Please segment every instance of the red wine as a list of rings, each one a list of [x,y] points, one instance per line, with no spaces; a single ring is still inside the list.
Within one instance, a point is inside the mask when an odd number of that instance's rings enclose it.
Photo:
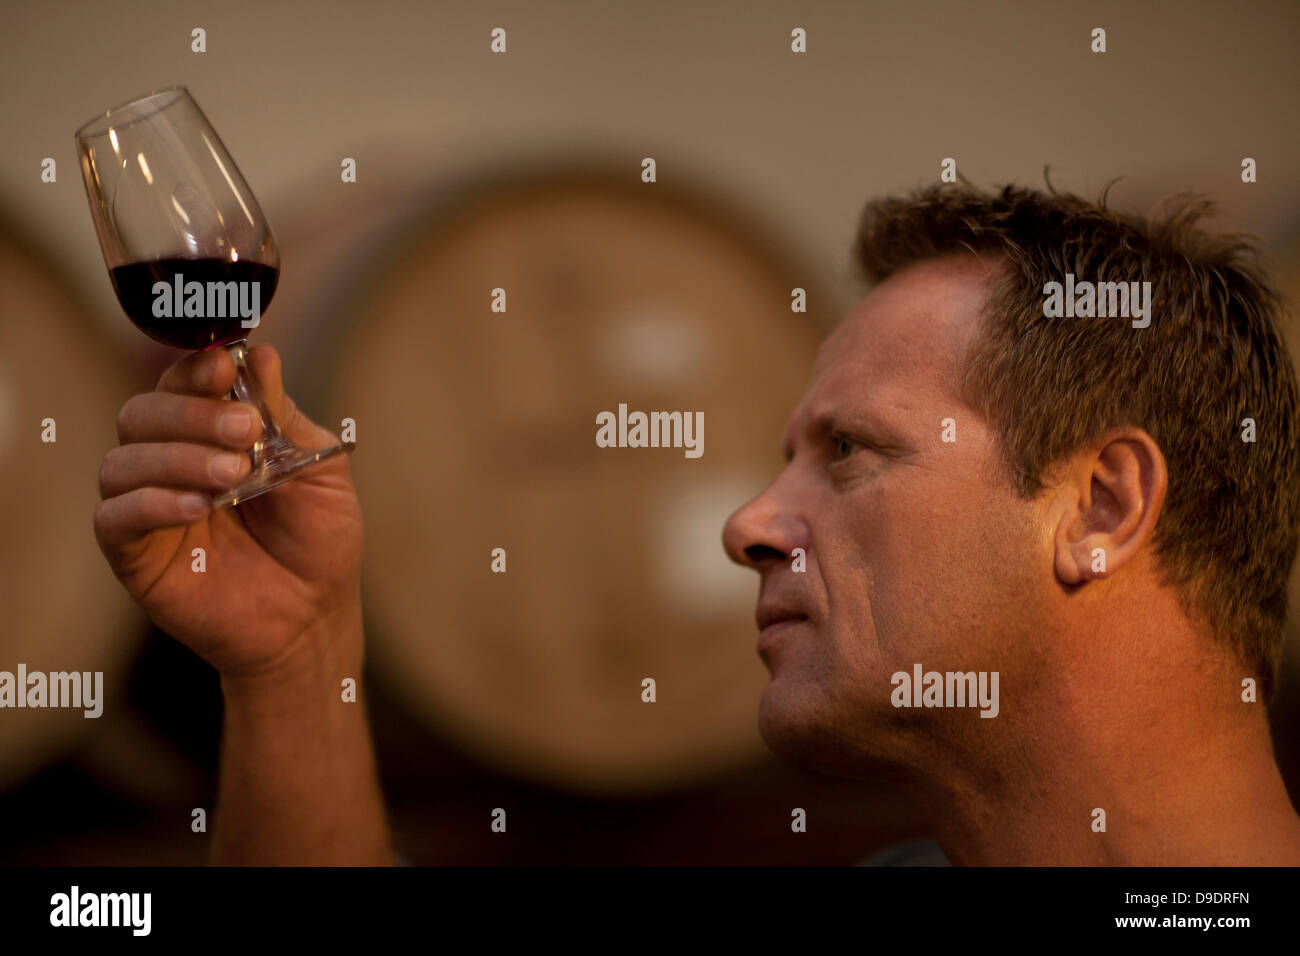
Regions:
[[[154,340],[173,347],[192,350],[208,350],[245,338],[253,329],[242,324],[264,312],[274,293],[278,279],[278,269],[260,263],[219,259],[172,259],[131,263],[111,269],[110,274],[119,301],[131,321]],[[166,290],[155,291],[155,283],[166,284]]]

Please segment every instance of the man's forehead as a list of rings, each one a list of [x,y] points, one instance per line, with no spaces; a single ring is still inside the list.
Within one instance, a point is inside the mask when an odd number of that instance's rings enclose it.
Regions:
[[[988,263],[967,255],[920,262],[894,275],[867,294],[848,314],[821,345],[806,395],[790,422],[793,428],[805,428],[825,412],[837,409],[897,419],[900,414],[926,414],[941,408],[953,413],[963,406],[960,381],[967,348],[978,327],[987,296]]]

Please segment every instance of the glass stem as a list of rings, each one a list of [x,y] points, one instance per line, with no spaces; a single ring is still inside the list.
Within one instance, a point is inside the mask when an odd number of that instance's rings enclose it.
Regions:
[[[255,469],[285,453],[296,450],[294,445],[283,434],[266,404],[247,363],[247,339],[242,339],[223,346],[230,353],[236,364],[237,372],[232,394],[235,399],[253,406],[257,409],[262,421],[262,436],[249,451]]]

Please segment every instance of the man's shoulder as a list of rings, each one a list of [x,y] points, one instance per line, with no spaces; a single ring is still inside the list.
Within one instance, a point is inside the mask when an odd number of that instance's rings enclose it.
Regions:
[[[906,866],[951,866],[950,862],[937,843],[933,839],[925,838],[892,845],[856,862],[854,866],[883,866],[887,867]]]

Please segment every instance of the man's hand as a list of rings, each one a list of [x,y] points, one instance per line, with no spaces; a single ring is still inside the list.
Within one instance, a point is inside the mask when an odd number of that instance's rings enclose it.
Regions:
[[[221,349],[185,356],[164,373],[155,391],[128,399],[118,418],[120,445],[106,453],[100,475],[101,500],[93,515],[96,536],[116,575],[159,627],[187,645],[220,672],[224,703],[220,778],[211,859],[218,864],[389,864],[393,857],[363,703],[341,696],[344,679],[361,681],[364,649],[360,588],[361,514],[345,455],[333,456],[291,481],[234,508],[211,511],[209,495],[238,483],[252,469],[247,453],[262,431],[253,407],[225,399],[235,380],[235,363]],[[248,361],[270,411],[288,438],[305,449],[334,444],[338,439],[303,416],[283,392],[278,354],[268,345],[249,350]],[[206,572],[191,570],[196,547],[205,549]],[[246,429],[225,430],[226,423],[247,412]],[[224,475],[216,467],[224,460],[233,467]],[[197,496],[197,508],[186,511],[189,496]]]
[[[163,374],[155,391],[131,397],[117,416],[120,445],[105,454],[99,478],[101,498],[93,516],[96,537],[116,575],[159,627],[185,644],[232,681],[293,668],[317,658],[323,649],[303,645],[321,634],[313,625],[358,596],[362,539],[361,514],[345,454],[334,456],[273,490],[234,507],[212,511],[209,497],[241,481],[252,469],[247,453],[262,432],[254,407],[227,399],[237,374],[234,361],[224,349],[184,356]],[[282,388],[279,355],[270,345],[250,349],[247,359],[273,415],[289,439],[305,449],[335,444],[339,439],[301,414]],[[206,573],[192,571],[194,547],[205,550]],[[329,648],[342,659],[360,655],[361,648]]]

